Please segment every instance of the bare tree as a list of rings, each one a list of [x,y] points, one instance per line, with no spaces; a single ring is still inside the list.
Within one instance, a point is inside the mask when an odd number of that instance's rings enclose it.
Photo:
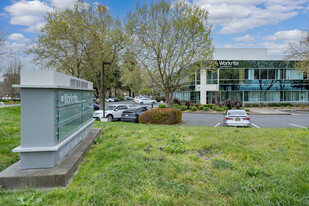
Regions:
[[[192,6],[184,1],[177,1],[173,3],[168,0],[159,0],[144,4],[137,4],[135,11],[128,14],[126,25],[127,32],[131,34],[133,41],[132,47],[134,50],[138,61],[149,73],[155,83],[165,95],[169,106],[171,106],[173,94],[185,76],[189,74],[190,70],[200,68],[202,61],[208,61],[208,66],[211,66],[210,62],[213,58],[213,50],[211,34],[212,25],[208,21],[208,11],[198,6]]]
[[[285,52],[287,55],[286,59],[289,60],[296,60],[297,62],[295,65],[296,69],[297,68],[309,77],[309,31],[303,31],[304,35],[304,37],[300,40],[296,42],[293,42],[288,45],[288,47]]]
[[[10,63],[7,67],[5,72],[3,75],[4,80],[3,85],[3,90],[4,94],[13,99],[20,96],[20,89],[12,86],[14,84],[20,84],[20,73],[22,66],[20,60],[15,57]]]

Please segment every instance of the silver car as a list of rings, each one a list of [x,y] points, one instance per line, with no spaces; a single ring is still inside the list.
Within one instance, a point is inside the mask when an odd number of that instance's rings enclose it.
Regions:
[[[249,116],[246,112],[245,110],[227,110],[227,111],[224,117],[224,121],[223,122],[225,126],[242,126],[247,127],[251,125],[251,121]]]

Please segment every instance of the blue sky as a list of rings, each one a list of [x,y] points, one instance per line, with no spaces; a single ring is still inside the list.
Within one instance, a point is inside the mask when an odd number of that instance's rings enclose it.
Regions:
[[[210,22],[213,24],[213,44],[219,48],[267,48],[270,54],[282,54],[288,43],[299,40],[304,34],[300,31],[309,29],[309,0],[185,0],[189,3],[198,5],[208,10]],[[37,35],[35,32],[40,26],[44,25],[44,16],[55,8],[61,9],[72,6],[76,0],[0,0],[0,27],[6,32],[7,36],[6,48],[9,54],[20,56],[24,62],[30,61],[31,57],[27,57],[22,54],[25,47],[33,42]],[[113,16],[117,16],[121,19],[125,18],[127,12],[133,9],[139,0],[96,0],[91,3],[97,2],[106,5]]]

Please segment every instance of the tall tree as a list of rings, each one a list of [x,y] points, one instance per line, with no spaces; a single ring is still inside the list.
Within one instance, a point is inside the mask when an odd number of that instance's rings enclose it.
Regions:
[[[35,43],[27,52],[34,55],[34,61],[39,64],[43,65],[49,69],[51,68],[80,78],[84,78],[94,82],[94,86],[97,90],[97,95],[103,101],[102,88],[102,63],[103,61],[115,64],[118,54],[124,48],[124,34],[121,23],[118,19],[115,19],[110,16],[107,9],[104,5],[97,4],[96,6],[86,5],[83,3],[76,3],[73,9],[56,10],[48,14],[47,21]],[[115,66],[105,66],[106,74]]]
[[[136,95],[140,89],[144,86],[145,77],[143,74],[142,68],[138,65],[137,61],[134,56],[134,52],[133,54],[132,51],[127,50],[124,55],[123,60],[124,58],[124,62],[122,66],[122,73],[121,80],[125,86],[129,89]]]
[[[297,68],[305,74],[309,79],[309,31],[303,31],[304,35],[303,38],[296,42],[293,42],[288,45],[288,47],[285,52],[286,52],[287,56],[286,57],[287,60],[297,60],[297,62],[295,65],[296,69]]]
[[[188,74],[190,69],[195,69],[203,64],[197,64],[203,61],[211,61],[213,58],[213,50],[211,34],[212,25],[208,21],[208,11],[196,5],[192,6],[184,1],[177,1],[173,3],[168,0],[158,0],[150,3],[142,4],[137,4],[135,11],[129,13],[127,18],[126,27],[128,33],[132,35],[133,42],[132,46],[136,55],[136,58],[141,65],[146,68],[155,83],[166,96],[169,106],[171,106],[173,94],[178,87],[182,79]]]
[[[14,84],[19,84],[20,82],[20,73],[22,66],[20,61],[16,58],[14,58],[7,67],[7,68],[4,74],[3,75],[4,80],[3,83],[3,90],[4,94],[12,98],[13,99],[19,96],[20,96],[20,89],[12,86]]]

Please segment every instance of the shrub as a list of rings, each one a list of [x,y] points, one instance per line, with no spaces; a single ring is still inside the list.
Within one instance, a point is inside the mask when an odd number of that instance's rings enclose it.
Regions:
[[[141,115],[139,118],[140,123],[161,124],[176,124],[181,122],[182,118],[182,114],[181,110],[173,108],[161,108],[159,109],[149,110],[141,114]]]
[[[210,108],[211,110],[213,106],[212,104],[205,104],[207,105],[203,105]]]
[[[191,106],[190,109],[192,111],[196,111],[197,109],[197,107],[195,106]]]
[[[184,104],[185,107],[186,105],[188,109],[189,108],[194,105],[192,103],[191,101],[185,101]]]
[[[247,109],[244,110],[247,112],[249,112],[251,110],[247,108]]]
[[[241,106],[242,108],[242,102],[238,100],[234,100],[228,99],[227,100],[221,101],[218,105],[221,107],[225,106],[229,109],[234,108],[232,107],[236,107],[238,110]]]
[[[257,103],[253,103],[252,106],[255,107],[259,107],[259,104]]]
[[[172,107],[173,108],[179,108],[181,106],[177,104],[173,104]]]
[[[249,103],[245,103],[245,105],[243,106],[247,107],[251,107],[251,104]]]
[[[167,105],[165,104],[159,104],[158,107],[161,108],[167,108]]]
[[[205,111],[209,111],[209,107],[204,107],[203,110]]]
[[[180,106],[181,111],[183,111],[187,110],[187,107],[185,106]]]
[[[224,111],[224,109],[219,107],[215,110],[218,111]]]
[[[199,107],[197,108],[200,110],[204,110],[204,106],[202,105]]]
[[[167,151],[171,153],[183,153],[186,149],[185,145],[184,145],[185,143],[182,137],[180,136],[182,135],[177,134],[175,135],[173,135],[169,136],[169,137],[167,141],[166,146],[163,148]]]
[[[158,102],[160,102],[161,98],[160,96],[156,96],[154,99]]]
[[[173,98],[173,104],[181,105],[181,101],[177,98]]]

